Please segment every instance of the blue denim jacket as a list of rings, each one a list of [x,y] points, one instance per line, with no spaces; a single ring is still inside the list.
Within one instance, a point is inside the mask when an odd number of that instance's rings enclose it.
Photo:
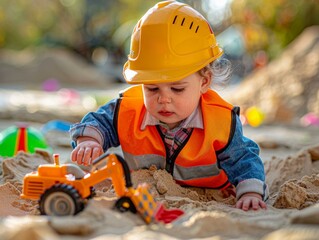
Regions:
[[[236,194],[237,200],[243,193],[253,192],[258,193],[263,196],[264,201],[268,198],[268,188],[265,182],[264,166],[259,156],[259,147],[255,142],[243,135],[242,126],[241,121],[237,115],[235,132],[232,139],[227,148],[217,154],[219,167],[225,171],[229,180],[236,188]],[[113,122],[117,101],[114,99],[98,109],[96,112],[91,112],[85,115],[81,122],[71,126],[70,134],[73,141],[72,145],[75,146],[76,140],[79,136],[89,136],[94,138],[99,141],[105,151],[112,147],[117,147],[120,145],[116,129]]]

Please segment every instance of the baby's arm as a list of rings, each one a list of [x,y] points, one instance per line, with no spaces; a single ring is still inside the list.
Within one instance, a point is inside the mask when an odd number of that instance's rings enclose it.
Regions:
[[[114,123],[115,109],[117,109],[118,101],[115,99],[102,106],[95,112],[91,112],[85,115],[81,122],[82,123],[77,123],[71,126],[70,131],[70,135],[72,140],[72,145],[74,149],[71,154],[71,160],[78,163],[78,164],[89,165],[91,164],[93,160],[111,147],[116,147],[120,145],[118,137],[117,130]]]
[[[81,137],[77,137],[77,145],[71,154],[71,161],[76,162],[80,165],[84,164],[83,165],[87,166],[91,164],[94,159],[100,156],[103,152],[102,145],[101,147],[100,143],[93,138],[89,137],[83,137],[85,136]]]
[[[227,148],[217,154],[220,167],[225,171],[231,184],[233,184],[236,188],[236,196],[237,200],[236,207],[245,210],[266,207],[264,202],[268,197],[268,188],[265,182],[265,176],[263,163],[259,156],[259,148],[257,144],[243,135],[241,122],[237,116],[236,119],[236,125],[233,137]]]

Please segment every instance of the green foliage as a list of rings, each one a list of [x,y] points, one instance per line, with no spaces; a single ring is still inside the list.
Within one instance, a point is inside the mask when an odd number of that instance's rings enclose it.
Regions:
[[[278,56],[282,50],[302,32],[306,27],[319,24],[319,4],[318,0],[234,0],[232,6],[233,22],[240,25],[244,34],[246,45],[249,52],[255,52],[259,50],[265,50],[271,59]]]
[[[66,1],[32,0],[33,1],[16,0],[2,0],[0,3],[0,17],[1,19],[0,24],[1,34],[0,46],[3,47],[17,49],[21,49],[31,45],[38,45],[42,43],[44,38],[53,35],[58,35],[57,40],[68,42],[74,41],[77,37],[76,31],[79,24],[83,7],[83,1],[78,0],[76,6],[75,4],[69,5],[62,5],[62,2],[68,2]]]
[[[136,22],[148,8],[154,5],[158,1],[152,0],[145,1],[141,0],[53,0],[0,0],[0,48],[22,49],[31,46],[37,46],[41,45],[52,46],[63,46],[71,49],[90,60],[93,49],[97,47],[103,47],[116,54],[122,55],[125,47],[128,45],[130,34]]]

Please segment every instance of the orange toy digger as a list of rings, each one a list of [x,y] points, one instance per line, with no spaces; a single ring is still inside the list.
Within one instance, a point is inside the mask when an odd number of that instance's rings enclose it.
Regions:
[[[132,186],[130,172],[127,164],[123,158],[117,155],[105,153],[93,161],[93,166],[90,173],[86,173],[78,166],[74,164],[59,164],[59,155],[54,155],[55,164],[50,164],[40,165],[37,172],[28,173],[24,178],[23,190],[21,196],[22,198],[27,199],[39,200],[39,209],[42,215],[65,216],[74,215],[83,210],[88,199],[93,197],[93,186],[98,183],[108,178],[111,178],[116,193],[119,198],[114,206],[122,212],[130,210],[135,213],[138,211],[146,223],[155,222],[162,222],[167,223],[171,222],[184,213],[179,209],[165,209],[161,203],[156,203],[149,191],[148,186],[144,184],[139,185],[135,190]]]

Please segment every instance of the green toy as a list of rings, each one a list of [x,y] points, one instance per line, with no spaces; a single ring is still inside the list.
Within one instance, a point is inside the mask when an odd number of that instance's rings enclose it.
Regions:
[[[17,126],[13,126],[6,129],[0,132],[0,156],[7,157],[11,157],[16,155],[20,151],[31,153],[34,153],[36,149],[44,149],[51,153],[52,153],[52,149],[48,146],[44,137],[39,130],[32,127],[30,127],[25,124],[17,124]]]

